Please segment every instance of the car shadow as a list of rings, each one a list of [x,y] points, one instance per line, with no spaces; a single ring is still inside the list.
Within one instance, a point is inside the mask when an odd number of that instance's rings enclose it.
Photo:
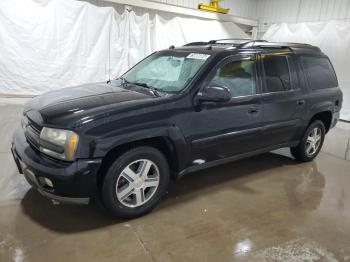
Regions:
[[[24,213],[37,223],[54,231],[70,233],[85,231],[106,226],[112,224],[123,222],[123,220],[117,220],[110,216],[108,213],[98,201],[93,201],[88,205],[56,204],[48,198],[42,196],[39,192],[32,188],[31,188],[24,197],[21,202],[21,206]]]
[[[175,182],[170,184],[169,190],[166,199],[160,207],[165,207],[169,205],[174,205],[179,202],[190,200],[196,197],[200,197],[203,195],[196,192],[198,191],[211,193],[216,190],[221,190],[225,187],[234,187],[234,189],[246,193],[259,195],[261,192],[246,186],[246,184],[253,180],[260,179],[264,176],[268,176],[272,174],[268,172],[261,172],[277,168],[282,166],[297,165],[301,163],[288,156],[270,152],[268,153],[222,165],[214,167],[187,175]],[[233,184],[228,182],[234,180]],[[258,171],[260,172],[258,178],[257,175]]]
[[[217,190],[226,184],[231,184],[232,180],[238,180],[233,182],[235,189],[259,195],[259,192],[246,187],[245,183],[255,179],[261,179],[261,176],[268,176],[274,174],[271,172],[264,172],[257,177],[257,171],[266,171],[277,167],[289,165],[296,165],[301,164],[289,157],[273,153],[268,153],[262,155],[216,167],[190,174],[179,180],[171,182],[167,196],[161,202],[154,212],[153,215],[158,211],[185,201],[190,201],[199,196],[203,197],[203,194],[211,194],[213,190]],[[34,189],[30,189],[21,201],[21,206],[25,214],[32,220],[46,228],[57,232],[72,233],[86,231],[108,226],[114,224],[123,223],[129,221],[112,218],[99,202],[95,201],[88,206],[81,206],[64,204],[54,205],[51,200],[47,199],[42,196]]]

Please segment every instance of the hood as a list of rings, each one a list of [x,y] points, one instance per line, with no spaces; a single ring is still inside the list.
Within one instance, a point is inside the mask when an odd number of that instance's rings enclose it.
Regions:
[[[150,94],[138,92],[122,88],[118,85],[114,84],[109,84],[105,83],[84,84],[80,86],[62,89],[44,94],[33,98],[24,106],[24,113],[32,120],[41,125],[45,124],[54,126],[69,127],[84,124],[91,121],[102,113],[105,118],[111,110],[115,111],[119,109],[125,109],[134,105],[154,100],[154,96]]]

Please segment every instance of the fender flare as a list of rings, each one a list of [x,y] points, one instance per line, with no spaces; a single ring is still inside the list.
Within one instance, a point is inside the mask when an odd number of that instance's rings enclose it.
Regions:
[[[170,151],[174,151],[176,158],[177,156],[179,171],[185,168],[188,157],[190,153],[189,151],[189,147],[181,131],[177,126],[173,125],[174,126],[166,126],[154,127],[147,129],[138,130],[117,135],[113,137],[103,138],[105,139],[96,140],[96,146],[94,156],[98,158],[103,158],[112,150],[118,147],[129,143],[136,142],[147,139],[158,138],[165,138],[173,147]]]
[[[307,119],[304,120],[309,121],[310,121],[314,115],[319,114],[317,113],[325,112],[327,111],[332,113],[333,116],[334,110],[334,104],[331,102],[327,101],[327,102],[318,103],[313,105],[310,109],[308,114],[307,115]]]

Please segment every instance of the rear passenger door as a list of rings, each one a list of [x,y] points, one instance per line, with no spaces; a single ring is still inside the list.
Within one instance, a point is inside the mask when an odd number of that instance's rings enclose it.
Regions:
[[[301,118],[305,108],[305,101],[302,90],[300,88],[297,72],[297,65],[292,53],[288,51],[280,51],[261,54],[259,58],[262,74],[262,82],[263,88],[262,92],[263,114],[263,146],[268,147],[282,144],[296,140],[297,134],[302,125]]]

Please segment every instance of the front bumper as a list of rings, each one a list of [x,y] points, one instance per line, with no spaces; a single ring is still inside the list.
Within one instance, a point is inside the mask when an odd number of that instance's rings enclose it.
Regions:
[[[26,140],[24,133],[22,129],[17,129],[14,135],[11,150],[18,169],[20,173],[24,174],[27,181],[43,195],[60,202],[79,204],[88,204],[91,198],[95,196],[97,192],[97,174],[102,161],[101,159],[80,159],[73,162],[65,162],[49,158],[30,146]],[[45,183],[45,177],[46,178],[52,181],[53,187],[48,187]]]

